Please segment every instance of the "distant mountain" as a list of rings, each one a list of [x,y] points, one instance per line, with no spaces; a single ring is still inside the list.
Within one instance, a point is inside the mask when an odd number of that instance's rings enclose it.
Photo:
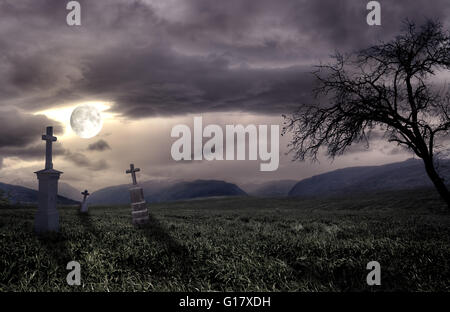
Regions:
[[[0,189],[4,191],[6,195],[10,196],[10,203],[36,204],[38,201],[38,191],[28,188],[22,186],[3,183],[0,183]],[[58,205],[75,205],[80,203],[73,200],[62,196],[58,195],[57,200]]]
[[[289,192],[292,188],[299,180],[273,180],[269,181],[260,183],[254,183],[240,184],[240,187],[250,195],[262,197],[274,197],[287,196]]]
[[[81,201],[83,197],[80,193],[85,189],[79,190],[67,183],[59,181],[58,186],[58,194],[60,195],[76,201]]]
[[[75,188],[67,183],[60,181],[58,183],[58,194],[65,197],[76,201],[80,201],[82,198],[81,192],[84,190],[79,190]],[[10,181],[9,184],[21,186],[35,190],[39,189],[38,188],[38,183],[37,179],[29,181],[25,181],[21,179],[17,179]]]
[[[248,195],[240,188],[234,184],[223,181],[217,180],[197,180],[195,181],[185,182],[181,182],[177,183],[170,187],[165,190],[160,194],[159,201],[167,201],[182,200],[187,199],[208,197],[227,196],[243,196]]]
[[[121,184],[123,185],[112,186],[101,189],[91,193],[87,200],[89,204],[97,205],[118,204],[127,204],[131,201],[128,189],[132,186],[129,184]],[[144,190],[144,195],[147,202],[154,202],[159,201],[159,197],[161,192],[167,188],[182,180],[160,179],[156,180],[152,180],[139,183],[139,184]]]
[[[143,189],[146,202],[154,202],[171,201],[204,197],[219,196],[227,196],[246,195],[246,193],[234,184],[228,183],[223,181],[211,180],[183,181],[181,180],[150,180],[139,184]],[[123,204],[128,204],[130,200],[128,189],[132,186],[130,184],[107,187],[94,192],[88,197],[88,203],[92,205]]]
[[[125,204],[130,201],[130,197],[127,191],[127,189],[131,186],[127,185],[119,185],[115,186],[107,187],[93,192],[88,196],[87,200],[88,204],[98,205],[119,204]]]
[[[401,190],[422,187],[432,187],[432,183],[429,179],[425,171],[424,166],[422,161],[417,159],[410,159],[403,162],[394,163],[377,166],[366,166],[345,168],[307,178],[295,184],[289,193],[289,196],[315,196],[344,195],[354,193],[360,193],[373,191],[392,190]],[[450,160],[440,162],[439,170],[442,176],[450,179]]]

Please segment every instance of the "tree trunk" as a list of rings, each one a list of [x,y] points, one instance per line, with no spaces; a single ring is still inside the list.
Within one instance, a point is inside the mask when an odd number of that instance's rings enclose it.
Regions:
[[[433,160],[432,158],[424,158],[423,160],[424,162],[426,171],[429,177],[430,178],[441,197],[446,203],[449,209],[450,209],[450,194],[448,189],[444,182],[444,181],[439,175],[435,169],[434,165]]]

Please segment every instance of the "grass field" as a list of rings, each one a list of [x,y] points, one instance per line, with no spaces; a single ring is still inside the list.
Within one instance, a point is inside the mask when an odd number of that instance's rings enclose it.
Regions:
[[[36,208],[12,207],[0,209],[0,291],[281,291],[450,291],[450,216],[432,191],[423,190],[379,194],[339,199],[274,199],[240,198],[214,199],[148,205],[152,220],[147,227],[132,227],[130,207],[91,207],[88,215],[80,215],[75,207],[60,208],[61,233],[38,237],[33,234],[33,220]],[[66,264],[74,259],[81,264],[82,286],[68,286],[66,282]],[[373,259],[381,263],[381,286],[367,286],[366,281],[366,264]]]

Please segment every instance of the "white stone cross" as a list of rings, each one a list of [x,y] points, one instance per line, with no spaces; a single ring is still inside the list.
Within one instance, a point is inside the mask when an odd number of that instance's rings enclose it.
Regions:
[[[127,174],[131,173],[133,182],[133,185],[137,185],[136,175],[137,174],[135,173],[140,171],[140,168],[134,168],[134,164],[130,164],[130,169],[128,170],[126,170],[126,174]]]
[[[42,140],[46,140],[46,156],[45,169],[53,169],[52,156],[52,142],[57,141],[57,137],[53,137],[53,127],[50,126],[46,128],[46,135],[42,135]]]
[[[89,194],[87,190],[86,190],[80,194],[84,195],[83,202],[85,202],[88,195],[90,195],[90,192]]]

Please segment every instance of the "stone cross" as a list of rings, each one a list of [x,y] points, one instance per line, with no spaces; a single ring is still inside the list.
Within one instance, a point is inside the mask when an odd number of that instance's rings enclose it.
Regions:
[[[89,194],[87,190],[86,190],[80,194],[84,195],[83,202],[85,202],[88,195],[90,195],[90,192]]]
[[[53,169],[52,156],[52,143],[58,139],[53,136],[53,127],[46,127],[46,134],[42,136],[42,140],[46,140],[46,158],[45,169],[36,172],[39,183],[38,192],[38,210],[35,216],[35,221],[34,228],[37,233],[52,231],[59,231],[59,215],[57,209],[58,181],[62,172],[57,170]]]
[[[130,164],[130,169],[128,170],[126,170],[126,174],[127,174],[131,173],[133,182],[133,185],[137,185],[136,175],[137,174],[135,173],[140,171],[140,168],[134,168],[134,164]]]
[[[57,141],[57,138],[53,136],[53,127],[50,126],[46,128],[46,135],[42,135],[42,140],[46,140],[46,156],[45,169],[53,169],[52,156],[52,142]]]

